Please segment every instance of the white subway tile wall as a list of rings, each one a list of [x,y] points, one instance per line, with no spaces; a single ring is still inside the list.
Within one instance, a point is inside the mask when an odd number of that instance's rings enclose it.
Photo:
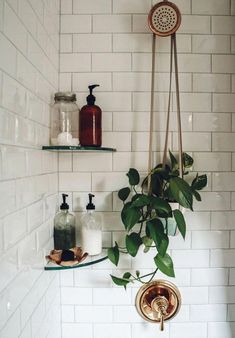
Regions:
[[[172,338],[234,338],[234,324],[229,322],[235,320],[235,268],[235,222],[235,186],[234,181],[235,153],[235,102],[234,89],[235,41],[233,35],[235,31],[234,16],[234,0],[176,0],[182,14],[182,24],[177,37],[178,45],[184,150],[192,154],[195,160],[193,171],[207,172],[210,184],[202,195],[203,203],[195,203],[195,212],[186,214],[189,232],[185,243],[179,238],[172,239],[171,251],[175,264],[177,277],[175,283],[181,288],[183,305],[181,312],[166,328],[163,337]],[[147,171],[151,67],[151,36],[147,24],[147,14],[155,1],[147,0],[61,0],[60,90],[72,90],[77,93],[79,106],[85,105],[87,86],[93,82],[101,85],[96,91],[97,103],[103,110],[103,145],[118,148],[115,154],[59,154],[59,192],[68,191],[71,197],[73,210],[79,220],[87,202],[87,195],[91,189],[95,196],[97,211],[103,216],[104,243],[122,242],[123,230],[119,214],[121,206],[116,191],[127,184],[126,173],[130,167],[137,167],[143,176]],[[111,285],[108,277],[111,272],[123,273],[126,268],[139,269],[147,273],[152,266],[152,252],[147,255],[139,254],[135,260],[122,260],[118,272],[108,262],[86,269],[61,273],[63,338],[81,336],[85,338],[125,337],[129,338],[156,337],[156,327],[143,322],[134,309],[134,298],[137,290],[135,286],[125,291]],[[169,74],[169,38],[157,38],[154,132],[154,158],[160,160],[163,150]],[[170,129],[170,148],[177,152],[177,135],[174,98],[173,114]],[[23,113],[24,101],[18,103],[19,115]],[[9,208],[15,207],[9,192]],[[25,169],[23,165],[19,171],[23,175]],[[11,169],[7,175],[14,175]],[[16,56],[12,55],[12,64]],[[12,87],[20,91],[13,83]],[[39,221],[34,218],[34,225]],[[15,71],[11,66],[9,72]],[[14,185],[9,191],[14,191]],[[23,155],[16,153],[19,158]]]
[[[1,51],[0,62],[0,144],[0,261],[0,338],[32,338],[61,337],[59,275],[55,273],[49,274],[43,271],[45,253],[51,248],[52,226],[52,219],[56,210],[58,186],[57,181],[57,154],[45,154],[40,150],[42,145],[49,143],[49,132],[51,95],[58,90],[59,70],[59,20],[60,0],[0,0],[0,47]]]

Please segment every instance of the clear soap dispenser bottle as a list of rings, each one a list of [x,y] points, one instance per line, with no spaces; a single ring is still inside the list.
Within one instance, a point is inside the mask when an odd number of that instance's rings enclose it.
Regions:
[[[58,250],[67,250],[72,248],[76,246],[76,242],[75,221],[75,217],[73,214],[69,213],[69,206],[66,202],[66,198],[69,196],[65,194],[62,194],[63,202],[60,207],[60,212],[55,216],[54,221],[54,248]]]
[[[85,254],[85,252],[87,253],[91,256],[98,255],[102,252],[102,229],[101,218],[95,212],[95,206],[92,202],[92,198],[95,197],[93,194],[89,194],[89,202],[86,207],[87,212],[86,213],[81,219],[81,243],[82,249]]]

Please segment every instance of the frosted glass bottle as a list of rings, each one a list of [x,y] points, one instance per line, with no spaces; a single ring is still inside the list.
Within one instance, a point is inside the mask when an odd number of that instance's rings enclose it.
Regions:
[[[54,221],[54,248],[57,250],[67,250],[72,248],[76,246],[76,242],[75,221],[75,217],[73,214],[69,213],[69,206],[66,202],[66,197],[69,195],[63,194],[62,193],[63,198],[63,202],[60,207],[61,211],[55,216]]]
[[[86,252],[87,253],[91,256],[99,255],[102,251],[102,227],[101,220],[100,216],[95,213],[95,206],[92,202],[92,198],[95,196],[91,194],[89,194],[89,202],[87,206],[86,207],[87,211],[85,215],[81,218],[81,246],[84,253]]]

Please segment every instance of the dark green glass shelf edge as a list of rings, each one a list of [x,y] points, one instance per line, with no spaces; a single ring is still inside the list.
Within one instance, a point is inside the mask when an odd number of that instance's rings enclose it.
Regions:
[[[85,267],[92,265],[97,264],[108,259],[108,256],[106,256],[99,259],[92,261],[86,262],[88,263],[83,263],[73,266],[58,266],[60,265],[48,266],[48,265],[44,267],[44,270],[48,271],[51,270],[64,270],[80,268]]]
[[[42,146],[42,150],[53,151],[81,151],[86,152],[84,151],[92,152],[96,152],[100,151],[107,152],[114,152],[117,150],[114,148],[102,147],[80,146]]]

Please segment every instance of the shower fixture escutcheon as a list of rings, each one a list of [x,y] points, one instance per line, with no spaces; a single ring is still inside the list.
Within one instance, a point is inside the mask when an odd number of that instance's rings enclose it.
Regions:
[[[172,283],[168,281],[162,280],[156,280],[142,286],[137,293],[135,302],[136,308],[138,312],[142,318],[149,322],[156,323],[160,323],[160,330],[163,331],[164,329],[164,322],[169,320],[173,318],[179,312],[181,305],[181,296],[178,288]]]

